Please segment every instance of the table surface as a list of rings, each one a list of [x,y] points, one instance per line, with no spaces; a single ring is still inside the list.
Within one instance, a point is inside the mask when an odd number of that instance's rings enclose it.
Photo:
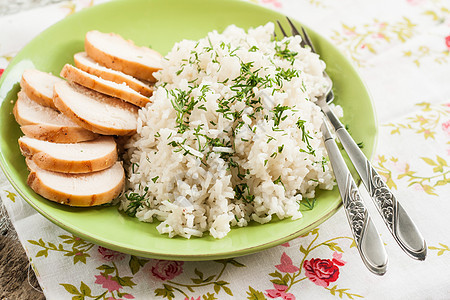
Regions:
[[[0,200],[0,274],[3,274],[0,277],[0,299],[34,299],[38,300],[45,299],[37,280],[34,272],[30,270],[29,260],[17,236],[17,234],[9,219],[6,211],[3,207]]]
[[[0,0],[0,16],[3,15],[8,15],[13,14],[27,10],[44,6],[64,1],[62,0],[12,0],[14,1],[8,0]]]
[[[13,229],[3,213],[0,217],[0,299],[44,299],[41,288],[47,299],[70,299],[81,294],[98,296],[102,299],[145,299],[149,297],[183,299],[293,299],[297,298],[344,299],[450,299],[450,293],[450,237],[450,219],[441,213],[450,211],[450,97],[450,3],[446,0],[359,1],[355,0],[249,0],[254,3],[279,11],[303,22],[326,37],[342,51],[356,67],[372,95],[379,122],[379,142],[372,164],[401,199],[403,205],[413,218],[427,240],[428,256],[425,262],[413,261],[400,250],[371,205],[369,209],[385,244],[389,257],[389,268],[385,276],[377,277],[365,269],[352,242],[351,235],[343,209],[305,236],[265,251],[227,261],[195,262],[179,262],[144,259],[116,252],[82,240],[59,228],[35,212],[14,190],[0,173],[0,197],[12,219]],[[0,72],[24,45],[48,26],[77,11],[106,0],[72,0],[36,8],[36,1],[18,1],[6,11],[5,4],[13,2],[0,0],[0,28],[8,28],[0,31]],[[335,273],[326,274],[325,265]],[[29,263],[35,272],[28,272]]]

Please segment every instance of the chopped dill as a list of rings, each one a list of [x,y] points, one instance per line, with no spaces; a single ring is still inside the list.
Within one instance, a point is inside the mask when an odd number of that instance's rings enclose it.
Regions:
[[[139,164],[138,163],[134,163],[131,165],[132,169],[132,173],[135,173],[135,168],[139,168]]]
[[[188,91],[178,89],[169,91],[173,98],[171,101],[173,107],[177,113],[176,121],[179,134],[182,133],[188,129],[188,125],[185,123],[184,119],[186,114],[190,114],[190,111],[195,107],[196,101],[190,98]]]
[[[322,169],[324,173],[325,171],[325,165],[326,165],[328,161],[327,157],[325,157],[323,156],[321,161],[315,161],[312,163],[313,165],[316,164],[320,164],[322,165]]]
[[[285,190],[284,182],[283,184],[281,176],[281,174],[277,179],[272,182],[275,184],[281,184]]]
[[[277,68],[278,73],[275,74],[275,78],[274,80],[277,85],[281,87],[283,86],[283,81],[281,80],[290,81],[295,77],[299,77],[299,71],[292,68],[287,69]]]
[[[241,184],[236,184],[234,188],[235,195],[235,199],[238,200],[242,199],[244,202],[249,203],[253,201],[255,197],[254,195],[251,195],[249,187],[247,184],[248,183],[239,183]]]
[[[277,140],[273,137],[268,135],[265,135],[269,138],[268,139],[266,143],[269,143],[273,140]]]
[[[309,139],[313,138],[309,135],[309,133],[305,127],[305,123],[307,122],[299,118],[297,122],[296,123],[297,127],[302,131],[302,141],[306,143],[307,145],[307,151],[300,149],[301,152],[304,152],[315,156],[315,151],[311,145],[310,144]]]
[[[146,198],[148,191],[148,187],[144,187],[144,193],[143,195],[139,195],[139,193],[131,192],[133,193],[125,194],[126,199],[130,202],[125,212],[128,216],[135,217],[136,215],[137,210],[142,206],[142,202],[147,199]]]
[[[315,207],[316,203],[316,198],[310,199],[305,197],[301,200],[297,201],[297,202],[299,205],[299,210],[311,210]],[[304,209],[301,208],[304,207]]]
[[[278,105],[274,107],[271,111],[275,115],[273,116],[274,124],[275,126],[279,126],[280,122],[285,120],[288,116],[287,115],[283,116],[283,112],[291,108],[288,106],[281,106],[279,103]]]
[[[179,75],[184,71],[184,67],[183,67],[177,71],[176,73],[177,77]]]
[[[290,50],[288,49],[289,41],[285,41],[281,46],[279,43],[275,43],[275,48],[276,52],[275,56],[288,61],[293,65],[296,57],[298,53]],[[284,47],[284,48],[282,47],[283,45]]]

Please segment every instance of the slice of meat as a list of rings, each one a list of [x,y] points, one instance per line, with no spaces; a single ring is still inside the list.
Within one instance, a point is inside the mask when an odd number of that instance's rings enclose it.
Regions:
[[[103,79],[99,77],[88,73],[73,66],[67,63],[63,68],[60,75],[70,81],[81,85],[107,95],[118,98],[135,105],[140,107],[144,107],[148,103],[150,102],[149,98],[142,95],[129,87],[125,84],[120,84],[107,80]]]
[[[126,40],[118,34],[110,33],[104,33],[95,30],[87,32],[85,39],[85,50],[89,57],[101,64],[107,67],[124,73],[143,80],[154,82],[153,73],[161,69],[162,55],[156,51],[149,48],[136,46],[132,41]]]
[[[112,81],[119,84],[125,84],[137,92],[145,96],[149,97],[153,94],[153,89],[147,84],[131,76],[119,71],[114,70],[110,68],[105,67],[99,64],[91,58],[87,56],[86,52],[81,52],[74,55],[74,60],[76,67],[88,73],[99,77],[106,80]]]
[[[27,95],[30,99],[42,105],[47,107],[56,108],[53,102],[53,87],[55,83],[63,81],[64,80],[60,78],[51,74],[34,69],[28,69],[23,72],[22,77],[20,84],[22,89]]]
[[[18,93],[18,98],[13,109],[13,113],[17,122],[21,125],[21,129],[24,134],[29,137],[57,143],[74,143],[84,141],[92,140],[98,137],[98,134],[83,128],[76,124],[63,114],[56,110],[39,104],[28,97],[25,93],[22,91]]]
[[[100,134],[111,135],[131,135],[136,132],[137,126],[138,108],[131,104],[116,98],[110,97],[92,90],[83,87],[79,85],[66,82],[55,84],[54,91],[54,102],[58,109],[80,126],[86,129]]]
[[[116,143],[113,137],[107,136],[103,136],[91,141],[70,144],[52,143],[23,136],[18,140],[22,154],[28,158],[32,159],[35,164],[40,168],[45,170],[66,173],[85,173],[103,170],[111,167],[118,159]]]
[[[81,174],[68,174],[44,170],[40,168],[31,160],[27,159],[27,165],[30,171],[27,182],[30,187],[38,194],[47,199],[53,201],[63,204],[73,206],[92,206],[99,205],[110,202],[119,195],[123,188],[125,180],[125,174],[121,163],[117,162],[109,168],[101,171]]]

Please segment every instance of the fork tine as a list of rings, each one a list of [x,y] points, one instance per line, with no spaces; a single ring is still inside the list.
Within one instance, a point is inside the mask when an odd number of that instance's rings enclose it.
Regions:
[[[303,36],[300,33],[296,27],[293,23],[289,18],[290,17],[286,17],[287,21],[288,21],[291,28],[292,34],[294,35],[298,35],[302,37],[302,39],[300,43],[301,47],[303,47],[303,48],[307,45],[311,47],[312,50],[313,48],[312,43],[307,43]],[[305,33],[304,30],[303,33]],[[310,42],[309,39],[308,41]]]
[[[292,34],[293,35],[299,35],[301,36],[300,32],[299,32],[295,26],[289,18],[290,17],[286,17],[287,21],[288,21],[291,28]]]
[[[307,43],[310,47],[312,52],[316,53],[315,49],[314,48],[313,44],[309,36],[306,32],[304,28],[302,27],[303,38],[304,38],[306,45]]]
[[[284,37],[287,37],[288,36],[285,31],[280,22],[279,21],[278,19],[277,22],[277,23]]]

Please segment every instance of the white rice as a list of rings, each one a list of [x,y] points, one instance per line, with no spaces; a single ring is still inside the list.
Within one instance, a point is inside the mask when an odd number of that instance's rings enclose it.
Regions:
[[[184,40],[176,44],[164,60],[163,69],[156,74],[157,88],[151,99],[153,103],[140,110],[137,134],[131,138],[126,147],[125,161],[128,161],[127,190],[120,207],[143,222],[161,221],[157,228],[160,233],[172,237],[178,235],[183,237],[200,236],[207,231],[215,238],[223,238],[230,230],[231,226],[246,226],[251,220],[267,224],[275,215],[280,219],[302,217],[298,204],[303,197],[314,198],[316,188],[331,189],[334,184],[320,130],[323,114],[313,101],[325,91],[326,83],[322,75],[325,65],[316,54],[300,47],[300,37],[285,38],[281,41],[273,41],[274,24],[269,23],[246,32],[232,24],[221,35],[215,30],[199,41]],[[180,109],[184,115],[174,108],[182,92],[188,95],[187,102],[193,101],[191,107]],[[252,71],[261,82],[254,86],[249,79]],[[248,87],[243,98],[235,97]],[[140,201],[132,201],[136,195]]]

